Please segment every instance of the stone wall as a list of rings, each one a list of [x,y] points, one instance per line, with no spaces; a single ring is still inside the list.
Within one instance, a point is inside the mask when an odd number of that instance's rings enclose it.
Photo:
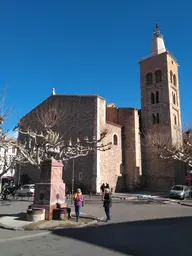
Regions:
[[[113,106],[112,107],[108,106],[107,109],[107,115],[106,113],[107,120],[118,124],[122,125],[122,146],[123,162],[122,160],[123,166],[123,172],[122,172],[124,179],[125,185],[124,189],[131,190],[138,186],[140,176],[142,173],[141,149],[140,137],[139,124],[139,117],[138,110],[131,108],[117,108]]]
[[[111,149],[103,152],[100,152],[100,168],[99,166],[100,172],[100,184],[104,183],[108,183],[113,190],[114,191],[118,191],[121,189],[120,184],[118,184],[119,179],[121,176],[122,160],[121,139],[121,127],[122,126],[113,124],[107,123],[106,122],[106,127],[109,132],[109,134],[106,138],[104,142],[105,143],[112,142]],[[114,136],[117,136],[117,145],[114,144]]]
[[[53,129],[58,132],[63,136],[67,142],[71,136],[73,142],[75,142],[77,137],[82,139],[86,136],[92,138],[97,135],[97,96],[85,96],[63,95],[53,95],[47,99],[36,108],[27,114],[22,120],[22,124],[23,124],[33,130],[34,129],[41,130],[41,126],[37,119],[36,111],[49,106],[54,106],[58,111],[62,113],[62,117],[59,123]],[[85,190],[91,190],[95,191],[96,189],[95,185],[96,181],[92,181],[90,184],[90,180],[93,179],[93,173],[95,173],[96,167],[96,153],[90,153],[85,157],[81,157],[74,160],[75,180],[75,187],[81,186]],[[70,187],[72,182],[72,166],[73,161],[71,160],[65,164],[64,169],[63,178],[66,185]],[[31,182],[38,182],[39,177],[38,173],[34,172],[34,168],[30,165],[28,165],[21,168],[21,174],[26,173],[32,178]],[[22,140],[22,136],[20,136],[21,141]]]
[[[106,122],[106,103],[104,99],[98,98],[98,121],[97,125],[98,129],[98,136],[99,136],[101,132],[105,130],[107,131],[107,135],[103,143],[105,144],[112,143],[111,148],[110,150],[104,151],[98,151],[97,154],[97,173],[98,177],[97,188],[97,192],[101,191],[100,190],[100,186],[104,183],[109,183],[110,187],[115,191],[116,191],[117,185],[120,186],[118,183],[118,178],[121,176],[122,158],[121,133],[121,125]],[[117,137],[117,145],[114,145],[114,135],[118,136]]]

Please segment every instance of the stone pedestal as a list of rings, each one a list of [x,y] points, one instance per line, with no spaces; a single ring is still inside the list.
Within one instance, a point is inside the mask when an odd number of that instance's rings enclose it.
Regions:
[[[50,220],[52,219],[52,215],[53,209],[55,209],[57,203],[61,204],[61,208],[62,207],[66,206],[65,201],[65,184],[63,183],[62,176],[63,166],[62,162],[57,161],[53,159],[45,161],[44,161],[41,166],[41,170],[40,177],[41,182],[36,184],[35,185],[35,193],[32,208],[44,208],[45,210],[45,218],[46,220]]]

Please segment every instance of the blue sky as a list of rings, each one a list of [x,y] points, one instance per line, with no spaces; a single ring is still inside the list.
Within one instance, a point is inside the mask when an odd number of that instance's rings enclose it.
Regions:
[[[97,94],[106,98],[108,102],[113,102],[118,106],[140,108],[140,98],[139,67],[138,62],[143,56],[148,56],[150,52],[152,33],[157,20],[159,24],[167,47],[177,59],[180,65],[180,90],[183,125],[188,126],[192,124],[191,113],[191,106],[192,84],[191,80],[192,68],[191,62],[192,58],[192,36],[191,29],[192,19],[191,12],[192,4],[189,0],[177,1],[164,1],[158,2],[150,0],[61,0],[0,0],[0,91],[6,86],[7,90],[6,101],[7,107],[14,106],[14,111],[6,123],[6,127],[11,128],[16,124],[17,120],[42,101],[51,93],[51,89],[55,86],[57,94]]]

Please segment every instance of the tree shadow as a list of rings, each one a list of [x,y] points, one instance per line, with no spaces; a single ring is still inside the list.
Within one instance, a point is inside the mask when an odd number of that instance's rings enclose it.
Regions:
[[[185,256],[192,255],[191,240],[191,235],[192,217],[181,217],[175,218],[158,219],[118,223],[113,223],[105,225],[100,225],[81,228],[67,229],[62,229],[54,230],[53,234],[60,236],[76,239],[85,242],[121,253],[128,255],[141,256],[153,256],[172,255],[176,256],[185,255]]]
[[[22,222],[25,218],[26,213],[22,212],[18,212],[20,213],[8,214],[4,213],[6,214],[0,214],[0,218],[5,217],[14,217],[14,220],[22,220]]]

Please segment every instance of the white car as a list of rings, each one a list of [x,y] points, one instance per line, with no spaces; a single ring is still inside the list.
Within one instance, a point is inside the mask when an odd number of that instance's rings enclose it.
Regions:
[[[16,192],[16,194],[19,196],[33,196],[34,194],[35,189],[35,185],[33,184],[28,184],[21,186]]]

